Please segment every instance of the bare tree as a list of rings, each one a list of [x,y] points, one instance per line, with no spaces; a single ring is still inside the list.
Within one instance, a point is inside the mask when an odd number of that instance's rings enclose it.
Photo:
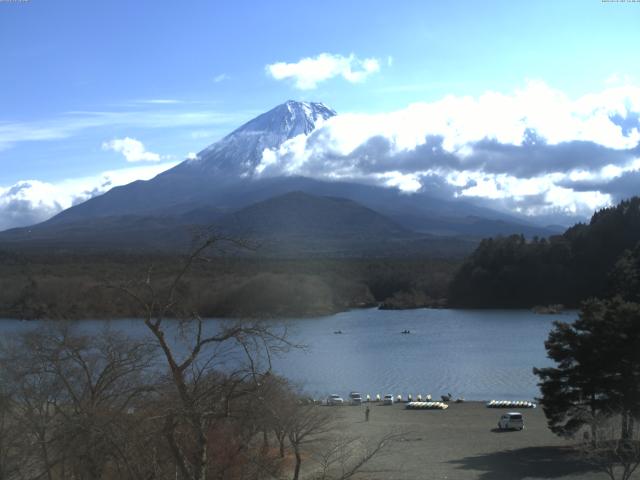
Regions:
[[[19,453],[24,446],[20,441],[19,430],[14,419],[13,408],[13,399],[11,394],[3,389],[0,389],[0,480],[14,478],[19,469],[20,462]]]
[[[587,462],[595,466],[606,474],[612,480],[628,480],[640,465],[640,431],[636,428],[629,428],[619,415],[598,415],[589,421],[589,430],[585,432],[585,438],[579,449],[582,456]]]
[[[346,480],[351,478],[362,470],[372,459],[380,454],[390,445],[404,435],[403,433],[389,433],[375,441],[364,441],[358,437],[339,436],[335,438],[323,449],[316,454],[316,460],[320,467],[318,473],[314,476],[314,480]]]
[[[236,321],[207,325],[195,310],[191,309],[183,293],[185,289],[185,278],[196,262],[204,260],[207,250],[224,244],[245,247],[243,242],[213,234],[206,236],[186,259],[181,269],[167,286],[160,288],[153,283],[151,268],[145,281],[116,286],[119,290],[135,301],[139,308],[144,322],[163,354],[169,373],[169,380],[175,390],[175,400],[165,412],[163,433],[179,471],[184,479],[206,480],[210,464],[211,430],[217,420],[231,416],[231,400],[254,393],[262,375],[270,371],[272,354],[290,347],[284,331],[277,331],[260,322]],[[177,329],[181,335],[182,345],[178,345],[169,338]],[[168,323],[167,318],[177,319]],[[218,373],[226,370],[224,376]]]
[[[50,327],[26,333],[4,348],[2,359],[4,379],[14,393],[12,414],[32,448],[22,453],[24,458],[22,469],[29,478],[45,477],[49,480],[68,476],[91,479],[108,477],[113,471],[119,472],[119,478],[134,479],[150,478],[143,466],[128,447],[137,430],[132,413],[153,391],[153,386],[143,378],[153,359],[153,348],[147,344],[134,342],[120,334],[106,331],[97,336],[80,335],[67,325],[57,324]]]
[[[40,362],[38,358],[29,358],[32,344],[23,337],[13,342],[5,344],[2,361],[4,386],[12,391],[11,418],[19,427],[18,437],[23,445],[20,470],[52,480],[54,470],[61,461],[61,449],[56,444],[59,419],[55,408],[61,396],[61,384],[56,377],[48,373],[48,366]]]
[[[297,408],[299,400],[289,382],[285,379],[276,375],[269,375],[264,377],[259,393],[259,397],[262,402],[262,409],[264,413],[261,418],[261,428],[263,436],[263,446],[267,448],[269,433],[272,433],[276,440],[278,447],[278,453],[280,458],[285,458],[285,451],[287,447],[288,433],[291,413]]]
[[[332,414],[332,410],[322,406],[316,405],[302,405],[298,404],[290,410],[287,423],[285,426],[287,436],[295,456],[295,463],[293,475],[293,480],[298,480],[302,463],[302,451],[305,446],[313,442],[319,441],[323,435],[330,431],[334,425],[335,416]]]

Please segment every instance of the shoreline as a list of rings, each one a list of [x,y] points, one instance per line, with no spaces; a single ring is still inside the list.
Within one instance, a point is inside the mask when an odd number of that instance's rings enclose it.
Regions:
[[[380,404],[370,404],[370,420],[366,422],[364,416],[364,406],[320,407],[335,409],[340,419],[334,431],[372,441],[392,432],[403,432],[400,440],[391,444],[386,452],[374,458],[366,468],[367,474],[358,478],[385,480],[425,479],[485,480],[544,479],[599,480],[607,477],[578,459],[573,449],[574,442],[558,437],[548,430],[542,408],[519,410],[525,418],[525,429],[521,431],[498,431],[496,427],[500,414],[510,410],[486,408],[480,401],[467,401],[458,404],[452,403],[447,410],[406,410],[403,405],[384,406]]]
[[[441,306],[424,306],[387,308],[381,303],[320,312],[294,313],[290,314],[284,313],[263,315],[254,317],[248,316],[204,317],[205,320],[227,320],[231,321],[246,320],[266,321],[273,320],[294,320],[298,319],[305,320],[332,316],[353,311],[377,310],[384,311],[442,310],[465,311],[463,312],[486,311],[529,312],[543,317],[557,315],[569,315],[577,313],[580,309],[568,307],[562,310],[550,312],[546,311],[542,312],[536,311],[532,308],[518,307],[458,307],[453,305]],[[85,320],[94,321],[129,320],[141,319],[142,317],[119,315],[92,316],[91,318],[70,317],[63,319],[50,317],[28,318],[5,317],[0,315],[0,321],[24,321],[28,322],[37,321],[81,321]],[[167,316],[166,320],[176,320],[179,318]]]

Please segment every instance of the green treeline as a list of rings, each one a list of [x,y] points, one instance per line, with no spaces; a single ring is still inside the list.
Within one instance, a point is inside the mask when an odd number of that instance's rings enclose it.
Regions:
[[[395,308],[406,308],[436,304],[446,296],[446,289],[459,264],[459,260],[419,258],[321,259],[275,259],[256,256],[252,258],[218,256],[197,262],[180,285],[181,302],[206,317],[268,317],[321,315],[384,303]],[[133,301],[119,294],[117,287],[132,281],[142,281],[150,275],[160,286],[168,284],[179,268],[183,259],[177,256],[107,254],[93,255],[24,255],[0,252],[0,318],[123,318],[141,316]]]
[[[634,197],[615,206],[601,210],[594,214],[589,224],[578,224],[568,229],[564,234],[546,239],[535,238],[530,241],[519,235],[485,239],[465,261],[456,274],[450,286],[449,295],[450,304],[463,307],[480,307],[529,308],[538,305],[562,304],[574,307],[587,298],[596,297],[608,297],[615,291],[625,290],[625,297],[637,295],[639,284],[638,274],[640,263],[640,197]]]

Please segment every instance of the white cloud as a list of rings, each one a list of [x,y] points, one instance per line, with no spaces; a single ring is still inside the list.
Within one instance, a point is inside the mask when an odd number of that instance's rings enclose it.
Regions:
[[[626,74],[614,73],[605,79],[605,84],[609,86],[629,85],[633,83],[631,75]]]
[[[50,125],[43,125],[19,123],[11,123],[5,122],[0,124],[0,151],[7,149],[19,142],[42,141],[50,140],[68,137],[73,127],[69,127]]]
[[[213,78],[213,82],[215,83],[219,83],[226,80],[230,79],[230,77],[229,75],[225,73],[222,73],[217,75]]]
[[[179,100],[175,99],[150,99],[146,100],[139,100],[138,103],[157,105],[169,105],[183,103]]]
[[[127,184],[136,180],[147,180],[176,165],[177,161],[106,171],[94,176],[63,180],[59,182],[52,183],[35,180],[24,180],[7,187],[0,186],[0,230],[34,224],[45,220],[65,209],[103,193],[116,186]]]
[[[169,111],[165,110],[159,111],[152,110],[138,111],[72,111],[51,119],[28,122],[18,122],[0,121],[0,151],[5,150],[21,142],[44,141],[56,140],[69,138],[79,134],[88,129],[104,127],[167,128],[176,128],[192,126],[209,127],[216,125],[232,126],[250,119],[257,112],[236,112],[231,114],[205,110],[193,111]]]
[[[265,66],[267,73],[277,80],[292,79],[296,88],[303,90],[315,89],[318,83],[340,76],[349,82],[354,83],[362,82],[370,75],[380,70],[380,62],[377,58],[358,59],[353,53],[347,57],[337,54],[323,53],[315,57],[304,58],[295,63],[279,62]]]
[[[379,114],[344,114],[331,118],[309,136],[298,136],[286,142],[278,149],[264,152],[262,161],[256,170],[258,175],[300,175],[330,179],[354,179],[397,187],[406,192],[424,188],[437,175],[459,195],[500,203],[530,214],[560,209],[568,213],[583,213],[608,204],[613,197],[605,192],[571,189],[565,182],[583,179],[609,180],[640,169],[640,87],[632,85],[617,86],[574,99],[540,81],[531,81],[511,93],[487,92],[477,97],[448,96],[436,101],[412,104],[401,110]]]
[[[494,200],[511,200],[516,203],[521,202],[526,202],[528,198],[542,198],[547,206],[541,210],[560,209],[571,215],[588,215],[598,208],[611,203],[611,196],[597,192],[576,192],[558,185],[571,173],[558,173],[543,175],[531,178],[518,178],[508,174],[488,174],[481,172],[464,172],[463,178],[458,178],[451,183],[460,183],[461,179],[467,186],[461,190],[460,196],[471,198],[475,197]],[[532,205],[518,211],[525,214],[534,215],[541,213],[539,206]]]
[[[199,158],[197,154],[198,153],[193,152],[189,152],[186,157],[189,160],[195,160]]]
[[[393,171],[375,175],[377,179],[381,179],[386,186],[395,187],[404,192],[415,192],[421,189],[422,185],[420,182],[420,177],[417,173],[406,174],[396,171]]]
[[[190,137],[197,140],[202,139],[206,139],[210,140],[218,135],[219,136],[221,132],[219,132],[212,130],[195,130],[190,133]]]
[[[149,161],[157,162],[161,159],[159,154],[147,151],[146,150],[142,142],[130,137],[126,137],[119,139],[114,139],[107,142],[103,142],[102,147],[105,150],[112,150],[122,154],[128,162]]]

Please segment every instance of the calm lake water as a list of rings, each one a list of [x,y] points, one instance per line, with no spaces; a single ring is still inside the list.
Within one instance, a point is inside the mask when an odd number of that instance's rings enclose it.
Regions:
[[[308,346],[305,350],[295,350],[274,360],[274,370],[298,383],[310,394],[318,398],[331,393],[346,395],[352,390],[366,394],[423,395],[430,393],[435,399],[447,392],[472,400],[507,399],[532,399],[540,394],[531,367],[551,365],[545,354],[544,343],[554,320],[573,321],[577,312],[554,315],[538,315],[528,311],[427,309],[396,311],[363,309],[322,317],[284,321],[293,339]],[[117,320],[109,323],[112,327],[134,336],[146,335],[145,327],[140,320]],[[32,328],[34,323],[0,319],[0,335]],[[83,329],[98,331],[108,322],[89,320],[82,322]],[[411,334],[402,334],[402,330],[409,330]]]

